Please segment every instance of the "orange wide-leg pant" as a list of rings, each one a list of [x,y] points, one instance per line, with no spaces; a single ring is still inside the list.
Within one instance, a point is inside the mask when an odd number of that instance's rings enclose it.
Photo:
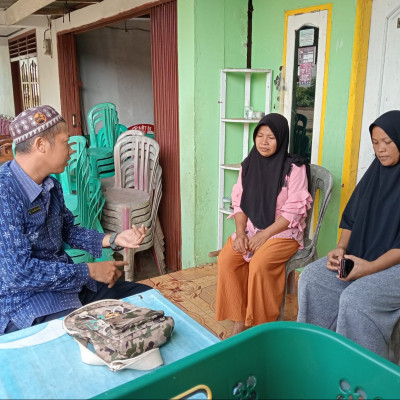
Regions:
[[[216,306],[216,321],[228,319],[235,321],[243,321],[247,327],[267,322],[276,321],[279,316],[285,285],[285,265],[288,259],[298,250],[299,244],[294,239],[278,238],[267,240],[254,254],[249,263],[245,261],[242,254],[233,250],[233,241],[230,237],[218,256],[218,276]]]

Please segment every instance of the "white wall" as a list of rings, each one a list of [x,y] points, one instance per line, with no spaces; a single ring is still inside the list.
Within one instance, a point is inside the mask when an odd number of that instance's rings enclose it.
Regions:
[[[85,117],[92,106],[102,102],[111,102],[116,105],[119,116],[120,123],[129,126],[139,123],[154,123],[152,85],[150,26],[150,20],[141,18],[127,21],[126,25],[127,33],[123,22],[114,24],[110,27],[106,27],[85,33],[77,35],[77,45],[80,79],[82,83],[81,92],[81,98],[83,102],[82,112]],[[85,131],[87,123],[82,123]]]
[[[14,109],[14,103],[12,83],[11,74],[11,70],[8,45],[8,40],[1,38],[0,41],[0,114],[15,116]]]
[[[60,88],[59,84],[57,50],[56,42],[57,44],[55,29],[52,29],[52,46],[53,52],[52,57],[44,54],[43,41],[45,28],[36,28],[37,48],[37,52],[39,75],[39,81],[41,104],[48,104],[55,108],[57,111],[61,112]],[[49,38],[49,32],[46,33],[46,38]]]
[[[43,45],[44,32],[46,28],[36,27],[37,51],[38,68],[39,72],[39,80],[40,100],[41,104],[48,104],[52,106],[61,113],[60,90],[59,85],[56,40],[56,35],[54,27],[52,30],[53,52],[53,56],[45,55]],[[14,115],[14,108],[10,62],[8,51],[8,38],[3,46],[0,41],[0,88],[1,92],[0,99],[0,105],[2,108],[5,101],[13,108],[11,114]],[[10,37],[11,38],[20,35],[28,31],[33,30],[31,26]],[[6,92],[3,98],[3,87]],[[48,38],[49,32],[46,32],[46,38]],[[11,102],[7,99],[11,97]],[[0,108],[0,113],[4,113]]]
[[[136,8],[151,7],[152,3],[156,3],[159,0],[103,0],[102,2],[78,10],[70,14],[70,18],[66,15],[63,22],[63,18],[58,18],[52,22],[53,56],[44,55],[44,51],[42,46],[44,29],[47,24],[46,18],[39,16],[31,16],[20,22],[14,26],[25,27],[29,30],[36,27],[37,38],[39,75],[39,81],[42,104],[49,104],[61,112],[60,88],[58,74],[57,43],[56,37],[57,33],[84,26],[119,14]],[[3,55],[5,55],[2,42],[0,42],[0,106],[3,106],[3,102],[12,106],[12,115],[14,110],[13,103],[13,97],[11,104],[7,97],[2,95],[3,89],[9,92],[6,85],[11,85],[11,74],[8,70],[9,66],[3,67],[8,64]],[[8,58],[8,47],[6,56]],[[17,33],[20,35],[23,31]]]

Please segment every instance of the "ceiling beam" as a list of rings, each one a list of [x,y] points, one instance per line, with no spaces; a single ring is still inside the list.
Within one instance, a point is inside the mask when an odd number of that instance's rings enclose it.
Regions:
[[[48,27],[48,20],[43,16],[35,15],[31,15],[17,23],[13,25],[13,27],[18,28],[37,27],[44,28]],[[5,21],[5,11],[1,10],[0,11],[0,27],[2,26],[6,26]]]
[[[95,4],[102,1],[103,0],[68,0],[69,5],[70,4],[75,3],[84,3],[91,4],[91,3]],[[65,3],[65,0],[55,0],[55,3]]]
[[[65,15],[68,11],[64,8],[44,8],[40,10],[35,12],[35,15],[56,16],[60,16]]]
[[[24,18],[34,13],[44,7],[52,3],[55,0],[18,0],[18,1],[5,10],[5,22],[7,26],[13,25]]]

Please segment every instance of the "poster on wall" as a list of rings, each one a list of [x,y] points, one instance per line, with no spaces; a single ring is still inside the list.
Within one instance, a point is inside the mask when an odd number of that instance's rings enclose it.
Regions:
[[[313,65],[315,64],[315,60],[316,46],[311,46],[298,49],[299,76],[299,86],[303,87],[307,87],[311,86],[312,79]]]
[[[299,64],[306,63],[311,63],[315,64],[315,60],[316,46],[308,46],[310,47],[299,48],[298,51],[298,62]]]
[[[310,28],[308,29],[304,29],[299,32],[299,47],[308,46],[312,46],[314,43],[314,28]]]
[[[311,86],[312,76],[312,63],[301,63],[299,69],[299,86],[303,87],[307,87]]]

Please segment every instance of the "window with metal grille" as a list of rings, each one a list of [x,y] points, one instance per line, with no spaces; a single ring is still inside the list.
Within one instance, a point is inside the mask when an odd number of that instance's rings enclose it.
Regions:
[[[19,61],[22,94],[23,106],[24,110],[28,108],[34,107],[40,105],[38,74],[37,61],[36,57],[30,57]]]
[[[19,76],[21,93],[22,107],[24,110],[28,108],[38,106],[40,103],[37,59],[36,57],[37,53],[36,34],[35,30],[32,30],[9,40],[9,51],[11,63],[18,63],[19,67]]]
[[[36,30],[32,30],[25,33],[17,36],[13,38],[9,39],[8,43],[9,45],[9,53],[11,62],[21,60],[19,59],[35,56],[37,55]]]

